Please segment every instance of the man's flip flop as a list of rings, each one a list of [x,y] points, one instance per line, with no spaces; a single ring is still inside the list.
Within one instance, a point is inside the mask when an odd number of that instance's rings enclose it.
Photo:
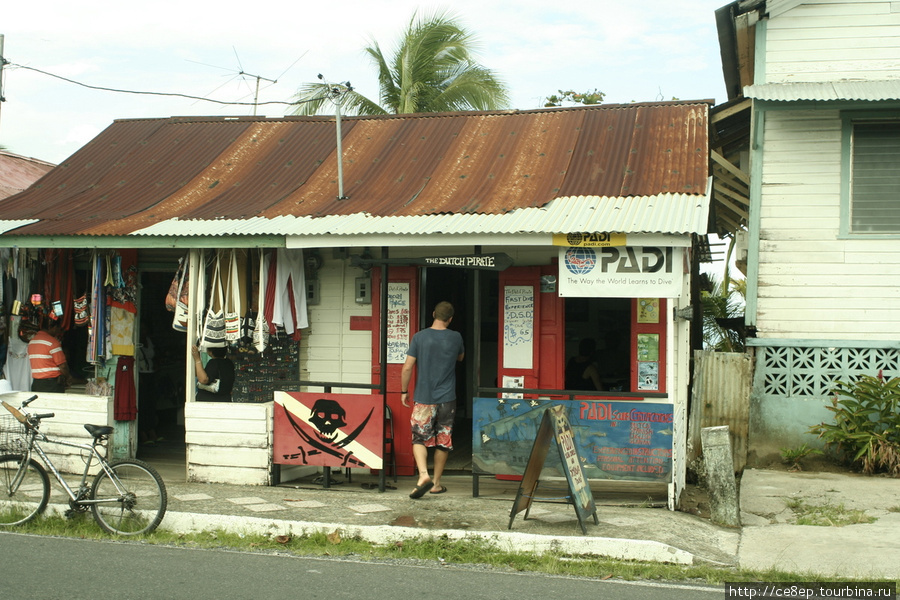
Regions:
[[[440,490],[438,491],[432,491],[429,493],[434,494],[442,494],[446,492],[447,490],[446,486],[442,485]]]
[[[412,499],[418,499],[425,495],[434,485],[433,481],[429,481],[415,487],[415,489],[408,495]]]

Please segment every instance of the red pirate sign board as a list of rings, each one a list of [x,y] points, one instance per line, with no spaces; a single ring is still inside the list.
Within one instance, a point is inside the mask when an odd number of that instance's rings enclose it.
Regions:
[[[377,395],[361,395],[285,392],[275,392],[273,458],[276,464],[304,465],[379,469],[383,468],[384,409],[382,397]]]

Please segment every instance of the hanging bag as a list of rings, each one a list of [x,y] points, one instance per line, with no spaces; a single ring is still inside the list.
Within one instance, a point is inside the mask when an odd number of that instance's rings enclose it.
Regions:
[[[230,345],[234,345],[238,343],[241,335],[241,300],[237,260],[235,250],[230,252],[229,270],[225,295],[225,308],[224,312],[225,322],[225,330],[226,342]]]
[[[210,286],[210,298],[204,323],[200,345],[201,349],[226,346],[225,319],[223,304],[223,294],[220,271],[220,260],[217,254],[213,277]]]
[[[74,299],[73,303],[74,309],[73,313],[75,326],[82,327],[89,324],[91,315],[90,310],[90,299],[89,301],[91,283],[90,278],[90,274],[88,274],[84,292],[78,297]]]
[[[179,265],[166,299],[166,307],[174,313],[172,327],[177,331],[186,332],[187,328],[188,318],[189,286],[189,261],[187,256],[179,260]],[[169,309],[170,304],[174,307]]]

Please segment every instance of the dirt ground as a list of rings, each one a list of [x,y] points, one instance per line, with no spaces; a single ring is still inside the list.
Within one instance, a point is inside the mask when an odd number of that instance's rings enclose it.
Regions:
[[[766,461],[758,461],[751,468],[787,472],[794,471],[836,473],[854,473],[855,471],[847,466],[825,456],[811,456],[803,459],[798,466],[786,463],[777,458]],[[689,470],[688,482],[682,494],[681,499],[680,511],[699,516],[706,519],[710,518],[709,494],[705,486],[705,477],[697,475],[695,471]],[[737,478],[738,492],[740,489],[740,474]]]

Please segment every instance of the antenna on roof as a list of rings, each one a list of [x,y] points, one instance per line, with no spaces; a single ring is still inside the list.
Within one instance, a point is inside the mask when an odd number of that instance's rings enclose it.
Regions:
[[[345,94],[353,90],[349,81],[338,84],[332,84],[325,80],[322,74],[318,74],[318,78],[327,86],[327,90],[324,95],[327,98],[336,106],[336,130],[337,142],[338,184],[339,188],[337,200],[343,200],[348,199],[344,194],[343,182],[342,151],[341,107],[341,103]]]
[[[188,60],[191,62],[229,71],[235,74],[235,77],[248,77],[255,78],[256,81],[253,104],[253,116],[257,116],[258,100],[261,80],[266,81],[272,84],[277,84],[279,79],[282,77],[305,56],[306,51],[299,57],[276,79],[270,79],[259,75],[255,75],[244,71],[239,57],[236,50],[233,45],[233,49],[239,67],[238,71],[224,67]],[[235,80],[232,77],[229,82]]]

